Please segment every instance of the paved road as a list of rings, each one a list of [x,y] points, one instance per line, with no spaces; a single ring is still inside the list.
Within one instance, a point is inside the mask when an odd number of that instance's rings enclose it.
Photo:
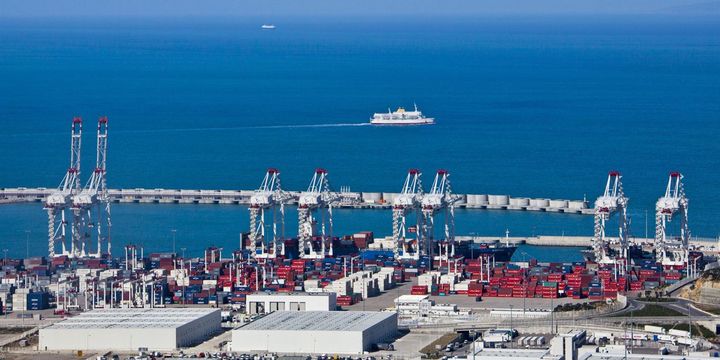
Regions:
[[[660,303],[658,304],[685,314],[690,314],[688,315],[694,318],[697,317],[705,317],[713,315],[694,307],[692,302],[688,300],[680,298],[676,298],[676,301],[671,303]]]
[[[629,298],[627,307],[621,310],[603,315],[603,317],[623,318],[617,315],[624,315],[624,317],[630,317],[632,312],[636,312],[642,309],[647,304],[657,305],[674,310],[685,315],[689,314],[693,319],[698,318],[706,319],[714,317],[713,314],[708,313],[694,307],[692,302],[688,300],[680,298],[675,298],[675,301],[671,302],[647,302]]]

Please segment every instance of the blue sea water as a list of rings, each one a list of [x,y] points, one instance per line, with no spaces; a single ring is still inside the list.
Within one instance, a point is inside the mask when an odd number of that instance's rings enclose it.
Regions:
[[[358,191],[398,191],[408,167],[422,168],[427,186],[436,168],[451,170],[454,191],[462,193],[494,193],[520,196],[593,200],[603,189],[608,169],[622,170],[635,235],[645,236],[645,210],[650,211],[650,235],[655,200],[663,193],[669,170],[683,171],[690,204],[690,223],[694,236],[718,236],[720,157],[720,20],[709,18],[562,18],[477,18],[393,21],[386,19],[280,19],[275,31],[260,31],[260,19],[127,19],[3,20],[0,24],[0,123],[2,127],[0,187],[57,186],[67,166],[69,121],[76,114],[86,118],[83,169],[90,169],[94,160],[94,121],[99,114],[110,117],[109,187],[244,189],[257,187],[267,166],[280,168],[285,188],[304,189],[316,167],[329,169],[332,187],[348,186]],[[196,252],[211,244],[232,248],[248,225],[246,209],[236,206],[117,205],[113,207],[113,237],[117,250],[123,243],[142,243],[149,252],[171,248],[170,229],[178,229],[177,246]],[[502,235],[507,227],[513,235],[550,234],[587,235],[592,233],[592,219],[588,216],[489,211],[457,211],[457,229],[459,234]],[[46,217],[39,204],[0,205],[0,245],[14,255],[25,255],[25,230],[30,230],[29,251],[36,255],[46,254]],[[439,123],[432,127],[380,128],[362,125],[373,112],[415,102]],[[336,234],[372,229],[378,236],[391,233],[389,211],[337,211]],[[295,234],[293,209],[288,212],[288,234]]]

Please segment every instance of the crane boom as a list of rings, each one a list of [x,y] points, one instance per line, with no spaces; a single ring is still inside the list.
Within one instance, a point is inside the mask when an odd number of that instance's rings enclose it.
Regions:
[[[333,219],[332,209],[339,199],[338,193],[331,192],[328,177],[328,173],[325,169],[317,168],[306,191],[302,192],[299,196],[298,203],[298,244],[301,257],[312,258],[323,258],[327,255],[333,256],[333,247],[332,243]],[[317,231],[316,227],[317,223],[314,215],[317,211],[320,216],[320,244],[319,249],[313,247],[313,239],[316,235]]]
[[[251,197],[249,210],[250,214],[250,248],[252,256],[258,258],[276,257],[279,255],[285,255],[284,238],[285,234],[284,223],[284,205],[292,196],[282,190],[281,186],[279,170],[273,168],[268,169],[260,186]],[[272,242],[268,243],[265,233],[266,223],[266,209],[272,213]],[[278,235],[278,225],[281,229]]]
[[[624,194],[622,183],[622,176],[619,171],[609,171],[604,193],[595,201],[594,229],[594,233],[592,241],[595,260],[600,263],[609,264],[614,264],[622,275],[627,271],[627,262],[629,244],[628,240],[629,232],[629,223],[627,215],[627,209],[628,199]],[[616,239],[607,237],[606,230],[607,222],[616,211],[619,215],[618,236]]]
[[[44,208],[48,214],[48,248],[49,256],[52,257],[56,256],[55,245],[56,240],[60,240],[62,248],[62,254],[66,254],[67,250],[66,245],[66,231],[67,223],[65,219],[65,210],[70,207],[73,195],[80,192],[80,179],[82,127],[82,119],[79,117],[74,117],[72,121],[71,130],[70,163],[65,175],[57,189],[45,199]],[[60,222],[56,221],[59,214],[60,216]]]
[[[92,256],[100,257],[102,253],[103,230],[102,221],[104,217],[107,222],[108,232],[110,227],[109,204],[106,186],[108,126],[107,117],[99,117],[97,129],[96,163],[95,168],[88,181],[79,194],[73,196],[73,256],[79,257],[89,255],[89,241],[92,237],[91,228],[95,228],[97,239],[96,253]],[[109,253],[110,247],[109,236],[105,235]],[[93,221],[93,212],[95,212],[95,221]]]
[[[669,174],[666,190],[664,196],[660,197],[656,204],[656,224],[655,245],[659,252],[659,256],[663,265],[670,266],[688,266],[690,269],[689,249],[690,231],[688,223],[688,200],[685,194],[683,183],[684,176],[679,172],[674,171]],[[675,237],[668,235],[668,225],[677,213],[680,217],[680,224],[679,235]]]
[[[422,222],[423,218],[421,210],[421,204],[423,193],[421,181],[421,172],[417,169],[410,169],[407,175],[402,189],[400,193],[393,201],[393,231],[394,255],[396,259],[403,258],[408,258],[419,259],[420,251],[420,245],[422,241]],[[413,211],[416,215],[416,225],[408,227],[407,218]],[[407,236],[409,232],[415,232],[415,239],[408,241]]]
[[[450,174],[447,170],[439,169],[436,174],[430,192],[424,195],[421,202],[423,215],[424,218],[423,223],[424,227],[423,231],[426,244],[426,253],[431,259],[434,259],[434,228],[435,216],[438,212],[443,214],[444,232],[444,239],[437,243],[438,249],[438,259],[442,262],[443,260],[447,261],[455,255],[454,203],[459,200],[458,196],[452,194],[452,190],[449,178]]]

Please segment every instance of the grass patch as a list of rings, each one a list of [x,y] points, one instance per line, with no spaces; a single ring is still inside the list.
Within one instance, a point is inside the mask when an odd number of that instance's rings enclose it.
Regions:
[[[424,354],[429,358],[437,358],[441,357],[440,353],[441,354],[449,343],[453,342],[459,335],[456,333],[448,333],[437,339],[428,345],[422,348],[420,352]]]
[[[634,311],[633,315],[640,317],[668,316],[672,317],[677,316],[686,316],[686,314],[679,312],[679,311],[654,304],[644,304],[644,307],[640,310]]]
[[[554,310],[556,312],[578,311],[585,310],[591,310],[596,309],[600,307],[605,306],[605,302],[599,301],[595,301],[597,302],[593,302],[587,303],[589,302],[579,303],[568,303],[556,306]]]
[[[4,335],[19,334],[28,331],[32,329],[32,327],[0,327],[0,334]]]
[[[666,316],[670,317],[681,316],[686,316],[686,314],[680,312],[673,309],[668,308],[658,305],[649,303],[644,305],[644,307],[640,310],[635,311],[631,314],[636,317],[651,317]],[[619,317],[630,317],[630,311],[618,314],[612,316]]]

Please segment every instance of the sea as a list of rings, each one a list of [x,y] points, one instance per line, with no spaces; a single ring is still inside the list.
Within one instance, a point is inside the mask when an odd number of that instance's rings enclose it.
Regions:
[[[448,169],[454,192],[593,201],[604,190],[608,170],[622,171],[633,236],[654,236],[654,202],[664,193],[669,171],[683,172],[692,236],[715,238],[720,234],[720,18],[703,17],[649,16],[513,16],[409,18],[131,18],[1,19],[0,26],[0,187],[57,187],[68,166],[70,122],[74,115],[84,117],[82,177],[85,182],[95,161],[95,121],[101,114],[109,117],[108,186],[114,188],[250,189],[258,187],[267,168],[279,168],[285,189],[305,189],[316,167],[326,168],[333,189],[398,192],[409,168],[421,168],[426,191],[437,169]],[[112,238],[116,256],[129,243],[142,245],[147,252],[172,250],[175,233],[175,249],[198,257],[207,245],[236,249],[240,233],[248,230],[248,209],[235,205],[151,205],[125,204],[112,206]],[[456,225],[458,235],[505,236],[554,235],[592,235],[593,216],[512,211],[457,210]],[[40,203],[0,205],[0,245],[10,256],[47,255],[47,216]],[[335,235],[369,230],[382,237],[391,234],[390,210],[335,210]],[[372,113],[415,104],[438,123],[431,127],[376,127],[366,124]],[[515,256],[525,253],[546,261],[580,260],[579,248],[522,247]],[[286,235],[297,233],[296,209],[288,208]],[[260,25],[272,20],[276,30],[260,30]]]

